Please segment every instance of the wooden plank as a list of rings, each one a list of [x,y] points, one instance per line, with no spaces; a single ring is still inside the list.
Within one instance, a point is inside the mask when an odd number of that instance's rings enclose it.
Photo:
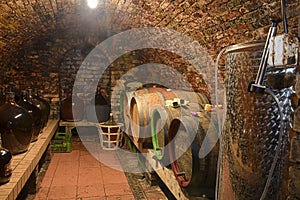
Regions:
[[[59,124],[59,126],[68,126],[72,127],[79,126],[94,126],[98,127],[99,125],[100,124],[96,122],[82,121],[72,122],[64,121],[60,121]]]
[[[133,138],[131,140],[133,143],[145,157],[147,161],[152,168],[160,178],[173,195],[177,198],[176,199],[184,200],[188,200],[189,199],[183,192],[176,179],[172,170],[166,167],[162,166],[160,162],[155,159],[155,155],[152,149],[141,149],[141,145],[136,141],[138,140]]]
[[[22,189],[26,183],[31,174],[39,162],[43,154],[46,150],[52,138],[58,127],[58,120],[49,120],[47,125],[39,136],[37,141],[30,144],[28,151],[20,154],[14,155],[12,159],[11,165],[13,172],[11,178],[9,182],[5,184],[0,186],[0,200],[15,200]]]
[[[65,130],[67,133],[71,133],[71,130],[76,127],[79,126],[94,126],[98,128],[99,128],[99,123],[95,122],[91,122],[83,120],[84,121],[78,121],[74,122],[62,121],[63,120],[59,121],[59,126],[60,126],[64,127],[63,126],[67,129]]]
[[[185,200],[189,199],[183,192],[176,179],[172,170],[166,167],[162,166],[160,162],[154,159],[155,155],[151,150],[148,150],[147,154],[143,154],[146,155],[146,158],[152,168],[153,169],[154,169],[157,174],[167,187],[177,199]]]
[[[152,149],[142,149],[140,144],[138,143],[136,138],[130,138],[133,143],[145,157],[150,166],[151,166],[152,170],[156,172],[156,173],[160,178],[176,199],[181,200],[188,200],[192,198],[190,197],[189,197],[183,192],[174,175],[174,172],[170,169],[164,166],[158,161],[155,158],[155,154]],[[203,197],[194,197],[191,199],[203,200],[207,200],[207,198]]]

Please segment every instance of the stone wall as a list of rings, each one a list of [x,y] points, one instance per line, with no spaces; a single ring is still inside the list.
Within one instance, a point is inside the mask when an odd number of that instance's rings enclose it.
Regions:
[[[291,199],[295,199],[300,198],[300,105],[298,104],[300,97],[300,74],[298,69],[295,87],[298,100],[295,105],[294,123],[293,134],[290,135],[290,160],[289,175],[291,178],[288,185],[289,189],[291,193]]]

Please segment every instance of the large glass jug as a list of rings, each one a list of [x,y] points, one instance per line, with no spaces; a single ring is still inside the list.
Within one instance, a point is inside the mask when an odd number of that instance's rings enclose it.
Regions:
[[[42,113],[40,109],[28,101],[28,96],[26,91],[24,89],[21,93],[21,95],[20,100],[16,103],[19,105],[27,110],[27,111],[31,116],[33,120],[33,133],[32,142],[37,140],[42,128],[42,122],[41,117],[42,119]]]
[[[51,107],[49,102],[45,99],[40,96],[38,89],[36,89],[35,87],[34,92],[33,98],[37,99],[39,101],[44,104],[46,109],[45,108],[46,112],[46,114],[45,118],[46,122],[45,126],[47,123],[49,118]]]
[[[61,114],[61,119],[65,121],[80,121],[84,119],[84,102],[80,98],[75,95],[74,97],[70,96],[61,101],[61,109],[60,116]]]
[[[42,114],[41,120],[42,126],[41,124],[42,128],[46,126],[47,122],[48,116],[47,106],[42,102],[39,99],[35,98],[33,94],[32,93],[32,89],[29,89],[28,92],[28,101],[40,109]]]
[[[32,128],[33,120],[29,113],[23,108],[16,104],[14,97],[14,93],[10,92],[8,95],[8,99],[6,103],[0,107],[0,130],[2,143],[2,147],[8,149],[12,154],[16,154],[21,153],[27,151],[31,141],[32,137]]]
[[[5,183],[9,182],[10,178],[12,174],[12,170],[11,165],[12,156],[11,152],[6,149],[0,147],[0,185]]]

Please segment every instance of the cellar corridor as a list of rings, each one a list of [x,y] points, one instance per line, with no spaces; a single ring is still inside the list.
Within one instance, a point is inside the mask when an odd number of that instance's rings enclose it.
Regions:
[[[200,199],[213,200],[300,200],[300,0],[85,0],[0,0],[0,200],[102,200],[140,200],[144,199],[153,200],[167,199],[186,200]],[[41,167],[44,161],[48,162],[48,166]]]

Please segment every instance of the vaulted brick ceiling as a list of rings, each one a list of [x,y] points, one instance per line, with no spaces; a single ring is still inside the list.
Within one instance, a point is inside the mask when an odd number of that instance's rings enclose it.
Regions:
[[[77,33],[77,37],[97,38],[98,42],[109,35],[131,28],[150,26],[154,26],[167,27],[185,34],[189,35],[203,44],[217,46],[226,46],[233,40],[237,42],[255,39],[259,38],[266,29],[261,29],[270,23],[269,15],[280,12],[279,1],[264,0],[250,1],[223,0],[219,1],[209,0],[112,0],[100,0],[98,7],[94,10],[87,7],[86,0],[7,0],[0,3],[1,14],[0,21],[0,60],[13,56],[18,52],[20,48],[30,45],[33,42],[38,43],[40,38],[46,37],[51,38],[59,38],[58,35],[65,35]],[[289,16],[295,16],[297,12],[293,2],[289,8]]]

